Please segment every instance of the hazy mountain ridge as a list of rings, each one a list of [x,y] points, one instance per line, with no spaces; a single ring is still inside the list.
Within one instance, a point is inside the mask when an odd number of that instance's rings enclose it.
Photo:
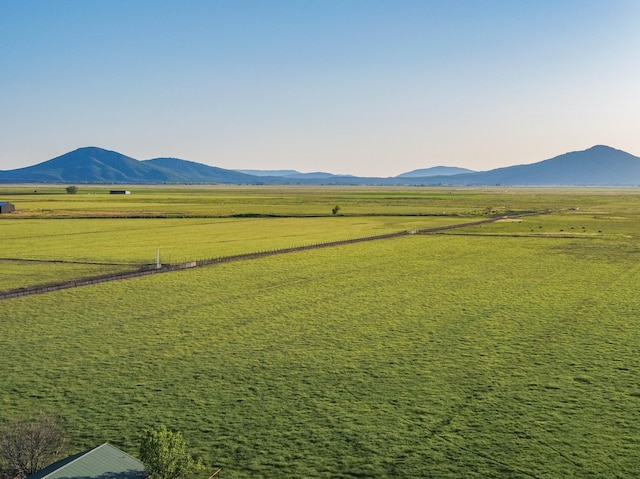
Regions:
[[[199,163],[175,158],[155,158],[157,159],[144,160],[143,163],[177,172],[185,176],[185,181],[192,182],[200,182],[204,183],[213,181],[223,183],[245,183],[257,180],[254,175],[241,173],[234,170],[228,170]]]
[[[261,177],[266,176],[285,177],[304,174],[300,172],[295,170],[268,170],[246,169],[234,169],[233,171],[254,176],[258,176]]]
[[[351,175],[337,175],[326,172],[311,172],[305,173],[294,170],[252,170],[234,169],[233,171],[260,177],[273,177],[293,179],[325,179],[335,177],[354,177]]]
[[[458,174],[475,173],[476,171],[464,168],[445,166],[437,166],[433,167],[414,170],[397,175],[395,178],[422,178],[436,176],[450,176]]]
[[[300,173],[294,170],[253,170],[256,174],[210,166],[195,162],[174,158],[158,158],[140,161],[117,152],[95,147],[81,148],[36,165],[12,170],[0,171],[0,183],[146,184],[235,184],[366,185],[415,185],[480,186],[484,185],[545,186],[640,186],[640,157],[601,144],[585,150],[566,153],[537,163],[518,165],[480,172],[452,167],[437,167],[415,170],[390,178],[372,178],[338,175],[320,172],[314,173]],[[274,173],[288,172],[280,177]],[[459,169],[468,172],[456,173]]]

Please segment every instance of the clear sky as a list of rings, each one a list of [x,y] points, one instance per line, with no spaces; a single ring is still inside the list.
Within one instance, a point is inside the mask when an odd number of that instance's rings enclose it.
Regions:
[[[444,165],[482,170],[543,160],[564,153],[603,144],[640,156],[640,0],[293,0],[287,1],[255,0],[0,0],[0,170],[33,165],[83,146],[100,146],[138,159],[171,156],[229,169],[290,169],[385,177],[420,168]]]

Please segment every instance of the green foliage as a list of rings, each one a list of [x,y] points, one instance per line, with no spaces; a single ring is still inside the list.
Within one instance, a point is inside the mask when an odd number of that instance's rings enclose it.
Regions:
[[[68,195],[69,194],[76,194],[78,190],[78,187],[76,186],[67,186],[65,189]]]
[[[4,463],[5,471],[10,477],[23,478],[39,471],[57,459],[67,444],[67,440],[61,420],[53,416],[41,414],[38,418],[32,420],[22,419],[12,419],[0,431],[0,464]]]
[[[340,207],[341,206],[337,205],[332,208],[332,214],[335,215],[340,211]]]
[[[177,479],[204,469],[202,464],[195,461],[187,449],[187,444],[180,431],[175,432],[167,430],[166,425],[162,425],[157,429],[145,429],[140,438],[140,459],[145,464],[152,479]]]

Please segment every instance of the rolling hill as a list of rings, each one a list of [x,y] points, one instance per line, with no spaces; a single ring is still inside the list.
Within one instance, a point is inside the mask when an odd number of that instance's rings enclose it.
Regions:
[[[350,185],[417,185],[480,186],[484,185],[543,186],[640,186],[640,158],[620,150],[598,144],[586,150],[567,153],[536,163],[519,165],[478,172],[452,167],[436,167],[411,171],[392,178],[367,178],[326,173],[301,173],[287,169],[281,177],[278,170],[268,171],[257,174],[219,168],[176,158],[159,158],[141,161],[116,152],[96,147],[81,148],[36,165],[12,170],[0,171],[0,183],[153,184],[251,184]]]

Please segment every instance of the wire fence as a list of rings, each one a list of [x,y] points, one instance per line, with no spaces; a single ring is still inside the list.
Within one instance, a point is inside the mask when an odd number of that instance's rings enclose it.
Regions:
[[[169,264],[149,264],[141,265],[138,270],[118,273],[114,273],[54,283],[24,287],[8,290],[0,291],[0,300],[73,288],[83,286],[93,285],[106,282],[128,279],[155,274],[163,273],[230,262],[247,260],[282,254],[346,245],[363,242],[395,238],[415,234],[427,234],[454,229],[491,223],[501,219],[507,218],[507,216],[500,216],[477,221],[398,232],[341,240],[291,247],[247,253]],[[541,213],[528,213],[508,216],[510,218],[535,215]]]

